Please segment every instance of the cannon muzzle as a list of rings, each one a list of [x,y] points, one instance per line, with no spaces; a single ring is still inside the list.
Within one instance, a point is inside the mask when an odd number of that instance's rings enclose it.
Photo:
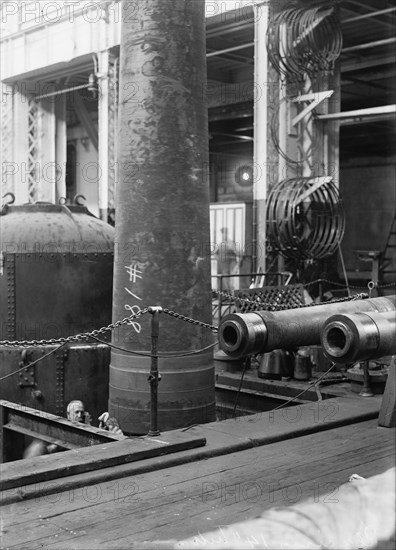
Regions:
[[[396,296],[390,296],[370,299],[363,299],[317,305],[274,312],[262,311],[226,315],[220,323],[218,334],[220,348],[228,355],[235,358],[243,357],[247,355],[270,352],[275,349],[284,349],[289,350],[308,345],[320,344],[321,329],[328,318],[336,314],[366,312],[395,312],[396,306]]]
[[[346,363],[377,358],[396,353],[396,311],[380,312],[371,312],[337,315],[332,316],[324,323],[321,334],[321,342],[324,352],[329,359],[338,363]]]

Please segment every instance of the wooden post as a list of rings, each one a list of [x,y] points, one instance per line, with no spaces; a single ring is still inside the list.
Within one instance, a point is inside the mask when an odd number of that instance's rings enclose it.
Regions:
[[[396,356],[393,356],[389,369],[389,372],[386,384],[381,406],[379,414],[378,425],[382,427],[396,427]]]

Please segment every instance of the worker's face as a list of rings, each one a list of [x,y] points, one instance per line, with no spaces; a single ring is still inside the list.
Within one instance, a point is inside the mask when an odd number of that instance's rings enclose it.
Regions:
[[[82,403],[76,403],[71,406],[71,407],[68,418],[70,420],[73,422],[77,422],[84,423],[85,419],[85,412]]]

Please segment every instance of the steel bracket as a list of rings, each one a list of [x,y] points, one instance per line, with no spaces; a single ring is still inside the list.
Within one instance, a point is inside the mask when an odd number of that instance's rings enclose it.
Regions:
[[[22,388],[25,387],[36,387],[35,367],[34,365],[30,366],[29,365],[31,362],[31,353],[26,349],[21,350],[21,360],[19,363],[19,368],[25,367],[19,374],[19,379],[18,386]]]

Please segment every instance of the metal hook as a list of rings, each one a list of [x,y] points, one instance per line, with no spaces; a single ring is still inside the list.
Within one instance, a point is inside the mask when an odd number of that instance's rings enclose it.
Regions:
[[[369,298],[371,298],[371,293],[373,289],[377,287],[378,283],[374,281],[370,280],[372,281],[369,281],[368,286],[367,284],[369,291]]]
[[[12,197],[10,198],[12,199],[8,201],[4,204],[13,204],[15,201],[15,196],[12,192],[8,192],[2,197],[3,199],[6,198],[8,196]]]
[[[76,194],[73,200],[75,204],[80,206],[84,206],[85,205],[81,202],[79,202],[79,199],[83,199],[85,201],[87,200],[85,196],[81,194]]]

